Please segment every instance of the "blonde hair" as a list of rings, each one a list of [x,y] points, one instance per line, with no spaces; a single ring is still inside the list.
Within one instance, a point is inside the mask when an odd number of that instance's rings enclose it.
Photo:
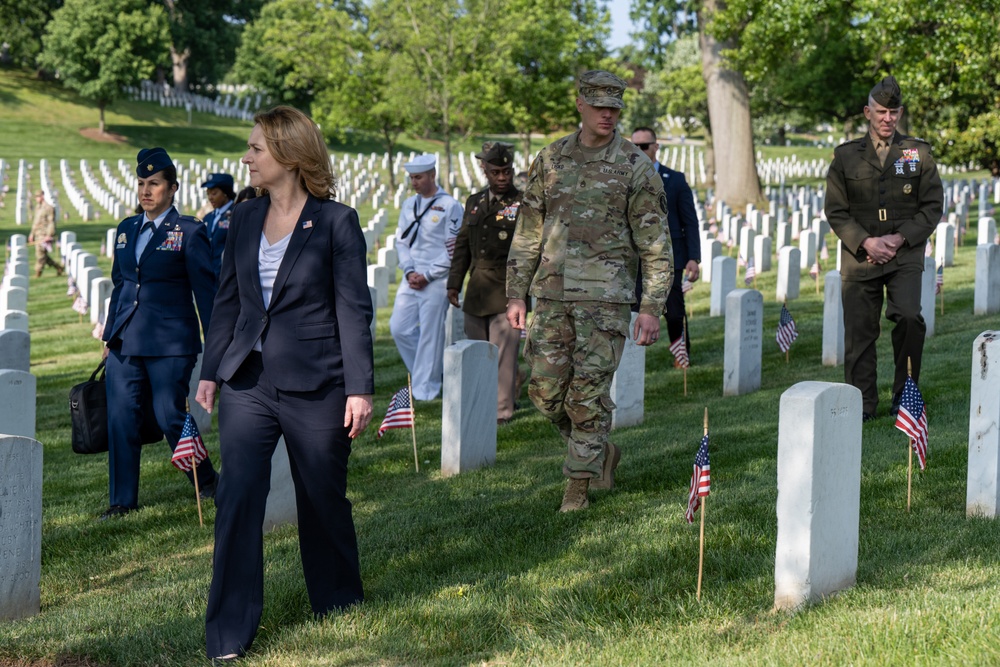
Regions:
[[[320,199],[333,199],[336,193],[336,181],[325,142],[318,127],[306,114],[290,106],[278,106],[255,114],[254,122],[260,126],[270,153],[279,164],[296,172],[299,183],[306,191]]]

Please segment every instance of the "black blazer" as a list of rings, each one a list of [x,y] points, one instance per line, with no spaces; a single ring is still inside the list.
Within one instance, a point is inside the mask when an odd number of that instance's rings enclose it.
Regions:
[[[700,263],[701,255],[699,225],[692,192],[682,172],[675,171],[661,164],[658,170],[662,180],[668,204],[668,221],[672,244],[675,270],[683,270],[689,260],[694,260]]]
[[[273,386],[284,391],[312,391],[332,383],[344,385],[347,395],[374,393],[373,350],[370,329],[373,311],[367,280],[366,257],[367,248],[356,211],[338,202],[309,197],[291,234],[287,250],[277,272],[269,309],[264,307],[260,279],[258,257],[264,221],[270,202],[269,195],[243,202],[233,210],[201,373],[202,380],[221,382],[230,380],[250,353],[256,340],[261,337],[263,362]]]

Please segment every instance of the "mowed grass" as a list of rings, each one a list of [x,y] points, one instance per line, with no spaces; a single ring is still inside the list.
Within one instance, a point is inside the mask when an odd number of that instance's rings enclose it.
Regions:
[[[345,613],[313,621],[302,578],[295,527],[282,527],[265,538],[265,605],[262,627],[246,665],[767,665],[987,665],[1000,663],[1000,528],[994,520],[965,518],[970,371],[973,340],[983,330],[1000,329],[1000,316],[973,317],[974,237],[970,233],[945,276],[945,310],[925,348],[922,389],[928,404],[931,437],[927,472],[915,474],[912,512],[905,512],[907,442],[888,417],[891,348],[888,322],[879,345],[882,402],[879,420],[864,426],[858,585],[795,614],[773,613],[778,407],[782,391],[803,380],[842,381],[842,369],[821,366],[822,302],[804,273],[801,298],[788,303],[800,333],[787,362],[772,340],[781,305],[774,301],[775,273],[760,274],[757,284],[765,298],[762,390],[745,396],[722,398],[724,319],[708,317],[708,285],[699,284],[690,295],[693,365],[688,373],[688,396],[665,344],[647,350],[646,421],[613,434],[624,452],[615,492],[591,492],[591,509],[566,516],[556,513],[563,489],[561,440],[524,397],[513,422],[498,432],[496,465],[446,480],[440,474],[441,401],[418,404],[416,432],[422,471],[414,472],[410,434],[398,429],[377,440],[376,424],[407,375],[388,333],[389,308],[379,310],[376,343],[376,421],[355,444],[350,476],[367,602]],[[100,345],[70,307],[65,282],[48,273],[31,284],[32,373],[38,378],[38,439],[44,444],[41,613],[29,619],[0,623],[0,665],[204,665],[204,610],[211,573],[213,507],[206,505],[206,527],[199,528],[192,488],[170,464],[166,443],[145,447],[139,512],[107,524],[94,521],[107,504],[107,458],[72,454],[66,398],[69,388],[87,377],[100,358]],[[705,407],[710,418],[713,491],[706,504],[706,554],[702,600],[695,600],[699,533],[682,518]],[[72,217],[61,228],[74,230],[85,248],[96,253],[110,221],[82,223]],[[0,216],[0,238],[17,231],[8,207]],[[219,460],[216,430],[204,434],[210,452]]]

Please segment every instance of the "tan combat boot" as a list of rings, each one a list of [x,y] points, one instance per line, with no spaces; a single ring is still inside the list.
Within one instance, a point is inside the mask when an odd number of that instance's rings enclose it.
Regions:
[[[589,507],[588,490],[590,483],[590,478],[578,479],[570,478],[568,482],[559,512],[568,512],[585,509]]]
[[[613,490],[615,486],[614,476],[620,460],[621,454],[621,449],[609,441],[605,446],[604,461],[601,476],[593,480],[590,487],[596,490]]]

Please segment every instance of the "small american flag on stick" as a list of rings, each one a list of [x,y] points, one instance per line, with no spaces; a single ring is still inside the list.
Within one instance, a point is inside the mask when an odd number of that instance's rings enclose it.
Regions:
[[[701,498],[710,495],[710,467],[708,446],[709,438],[707,432],[702,439],[695,459],[689,494],[688,502],[685,516],[689,524],[693,523],[695,513],[701,506]]]

